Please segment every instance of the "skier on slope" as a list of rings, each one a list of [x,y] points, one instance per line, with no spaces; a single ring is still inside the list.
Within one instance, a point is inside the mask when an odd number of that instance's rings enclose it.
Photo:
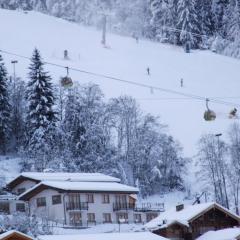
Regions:
[[[150,68],[148,66],[146,70],[147,70],[147,75],[151,76],[150,75]]]

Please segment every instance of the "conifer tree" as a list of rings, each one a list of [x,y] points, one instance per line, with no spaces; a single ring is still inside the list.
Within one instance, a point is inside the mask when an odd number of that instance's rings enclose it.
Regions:
[[[168,1],[160,0],[152,0],[151,4],[151,8],[152,16],[151,23],[155,30],[156,37],[159,39],[165,40],[167,37],[167,28],[165,28],[170,26],[170,10]]]
[[[54,100],[53,87],[51,82],[51,78],[48,73],[44,71],[44,64],[41,58],[39,51],[35,49],[32,56],[31,60],[29,76],[30,80],[27,85],[26,98],[28,102],[27,117],[28,139],[28,150],[31,155],[34,154],[38,157],[42,156],[45,158],[51,148],[52,137],[51,132],[56,125],[57,117],[56,113],[53,108],[54,106]]]
[[[197,16],[195,8],[195,1],[193,0],[180,0],[178,4],[178,29],[181,29],[180,36],[180,41],[181,41],[183,45],[190,44],[191,46],[189,47],[197,47],[197,44],[199,40],[194,34],[198,34],[199,33],[199,29],[197,20]]]
[[[215,31],[213,18],[212,9],[212,0],[207,0],[209,1],[196,1],[196,7],[198,18],[201,34],[208,36],[212,36]]]
[[[238,40],[240,43],[240,0],[236,0],[233,6],[229,5],[229,10],[227,10],[231,15],[227,17],[229,17],[229,36],[227,36],[231,38],[231,40]]]
[[[6,154],[7,146],[10,134],[10,120],[11,106],[9,100],[8,85],[7,71],[4,65],[3,60],[1,54],[0,57],[0,153]]]
[[[224,19],[225,11],[227,10],[228,2],[227,0],[213,0],[212,8],[214,20],[215,27],[217,34],[221,36],[222,37],[224,37],[225,33],[224,32]]]

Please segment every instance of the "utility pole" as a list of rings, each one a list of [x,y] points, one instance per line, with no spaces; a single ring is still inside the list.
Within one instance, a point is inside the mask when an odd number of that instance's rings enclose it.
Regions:
[[[181,78],[180,82],[180,86],[183,87],[183,79]]]
[[[105,47],[106,43],[106,32],[107,20],[107,16],[104,12],[103,15],[103,21],[102,19],[103,24],[102,35],[102,40],[101,42]]]
[[[17,62],[18,64],[18,61],[16,60],[12,60],[11,62],[13,65],[13,76],[14,86],[14,90],[15,92],[16,80],[16,70],[15,66]]]

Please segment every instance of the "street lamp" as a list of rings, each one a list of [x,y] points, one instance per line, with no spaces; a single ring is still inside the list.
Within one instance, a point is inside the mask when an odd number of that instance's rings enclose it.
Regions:
[[[119,226],[119,233],[120,231],[120,226],[121,224],[126,222],[127,221],[123,218],[121,218],[118,220]]]
[[[15,64],[19,62],[16,60],[12,60],[11,62],[13,65],[13,75],[14,87],[14,91],[15,89],[16,79],[16,75]]]

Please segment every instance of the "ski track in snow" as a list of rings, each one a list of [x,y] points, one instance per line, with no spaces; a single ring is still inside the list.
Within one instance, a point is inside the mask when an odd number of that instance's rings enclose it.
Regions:
[[[240,84],[240,60],[218,55],[207,51],[194,51],[189,54],[184,53],[183,48],[142,40],[137,44],[134,39],[111,34],[107,34],[107,43],[111,48],[103,48],[100,43],[101,39],[101,32],[92,28],[88,28],[56,18],[35,12],[10,11],[0,9],[1,30],[0,49],[24,55],[30,57],[35,46],[39,49],[45,61],[112,76],[128,80],[206,97],[238,97]],[[197,142],[200,136],[205,133],[226,133],[229,126],[234,121],[226,118],[232,107],[211,103],[209,107],[221,115],[216,121],[211,123],[203,121],[203,113],[205,109],[205,102],[191,99],[183,99],[179,96],[158,91],[153,93],[148,89],[116,82],[112,80],[96,77],[77,72],[69,71],[73,81],[83,84],[90,82],[99,84],[105,95],[106,99],[123,95],[130,95],[137,99],[144,112],[160,116],[161,122],[168,125],[168,132],[178,139],[184,148],[184,155],[190,157],[197,154]],[[13,70],[10,60],[17,59],[16,74],[27,80],[27,76],[29,61],[18,57],[2,54],[9,72],[11,75]],[[58,82],[60,77],[66,74],[65,69],[47,65],[46,69],[51,73],[54,81]],[[66,48],[69,53],[70,61],[63,60],[63,52]],[[239,104],[240,99],[225,99]],[[180,78],[184,79],[184,88],[180,87]],[[149,65],[151,76],[147,76],[146,70]],[[161,98],[176,98],[170,100]]]

